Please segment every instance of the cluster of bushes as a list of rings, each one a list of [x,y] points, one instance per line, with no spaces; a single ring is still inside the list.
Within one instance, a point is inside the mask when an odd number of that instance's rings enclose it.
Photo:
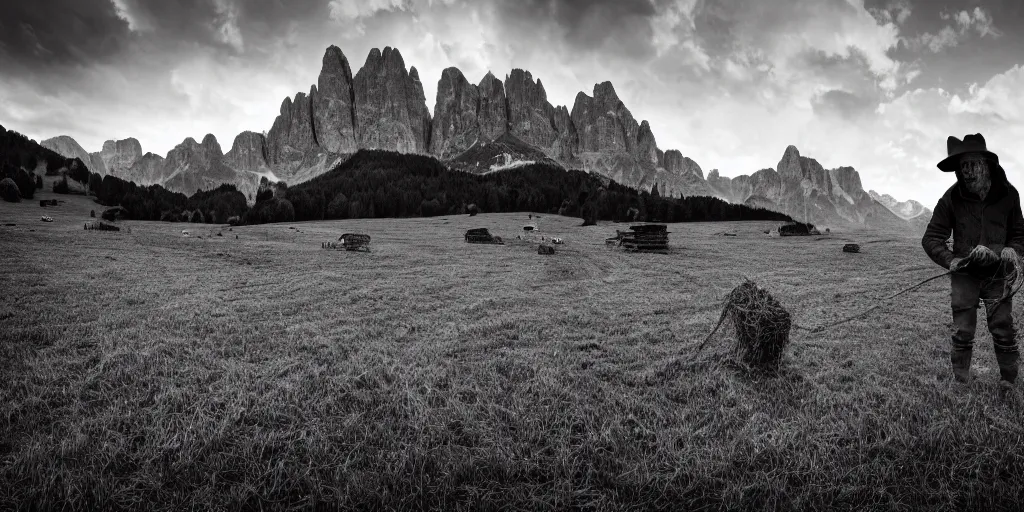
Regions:
[[[4,201],[13,202],[19,202],[21,199],[19,189],[13,179],[4,177],[0,182],[0,196]]]
[[[6,162],[1,162],[2,172],[0,172],[0,182],[4,183],[0,188],[0,194],[4,200],[12,202],[17,202],[23,199],[32,199],[37,188],[37,179],[32,174],[25,170],[13,166]]]

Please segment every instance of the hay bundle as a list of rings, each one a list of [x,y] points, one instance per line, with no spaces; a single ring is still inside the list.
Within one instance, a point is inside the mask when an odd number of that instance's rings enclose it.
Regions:
[[[789,342],[789,334],[792,323],[790,315],[775,298],[752,282],[748,280],[734,289],[729,295],[718,324],[701,346],[701,349],[727,317],[732,321],[736,330],[736,341],[735,350],[743,362],[756,368],[769,370],[777,368],[781,360],[784,349]]]
[[[555,247],[545,244],[540,244],[538,248],[538,254],[543,255],[551,255],[555,254]]]
[[[859,253],[860,251],[860,246],[857,244],[849,243],[851,244],[845,244],[843,247],[843,252],[854,253]]]

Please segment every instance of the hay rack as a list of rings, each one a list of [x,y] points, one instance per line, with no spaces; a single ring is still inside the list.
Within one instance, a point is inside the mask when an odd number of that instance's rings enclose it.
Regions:
[[[371,252],[370,245],[371,237],[365,234],[345,233],[339,237],[338,241],[330,241],[322,243],[322,248],[327,249],[355,251]]]
[[[668,235],[667,226],[663,224],[643,224],[630,227],[630,231],[617,231],[616,242],[611,239],[606,240],[606,243],[613,243],[631,252],[664,252],[668,250]]]

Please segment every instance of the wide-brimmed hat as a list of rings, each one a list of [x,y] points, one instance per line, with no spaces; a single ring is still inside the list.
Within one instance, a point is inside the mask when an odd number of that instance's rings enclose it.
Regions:
[[[985,139],[979,132],[978,134],[966,135],[963,140],[958,139],[952,136],[948,137],[947,142],[947,148],[948,156],[936,165],[942,172],[954,172],[960,169],[960,157],[969,153],[978,153],[991,160],[998,166],[999,165],[998,156],[994,153],[987,150]]]

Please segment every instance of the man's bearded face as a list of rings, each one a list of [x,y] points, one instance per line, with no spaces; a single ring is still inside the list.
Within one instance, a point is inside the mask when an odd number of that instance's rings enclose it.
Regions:
[[[991,187],[991,174],[988,162],[982,155],[976,154],[969,154],[960,159],[960,178],[965,187],[972,193],[984,197]]]

